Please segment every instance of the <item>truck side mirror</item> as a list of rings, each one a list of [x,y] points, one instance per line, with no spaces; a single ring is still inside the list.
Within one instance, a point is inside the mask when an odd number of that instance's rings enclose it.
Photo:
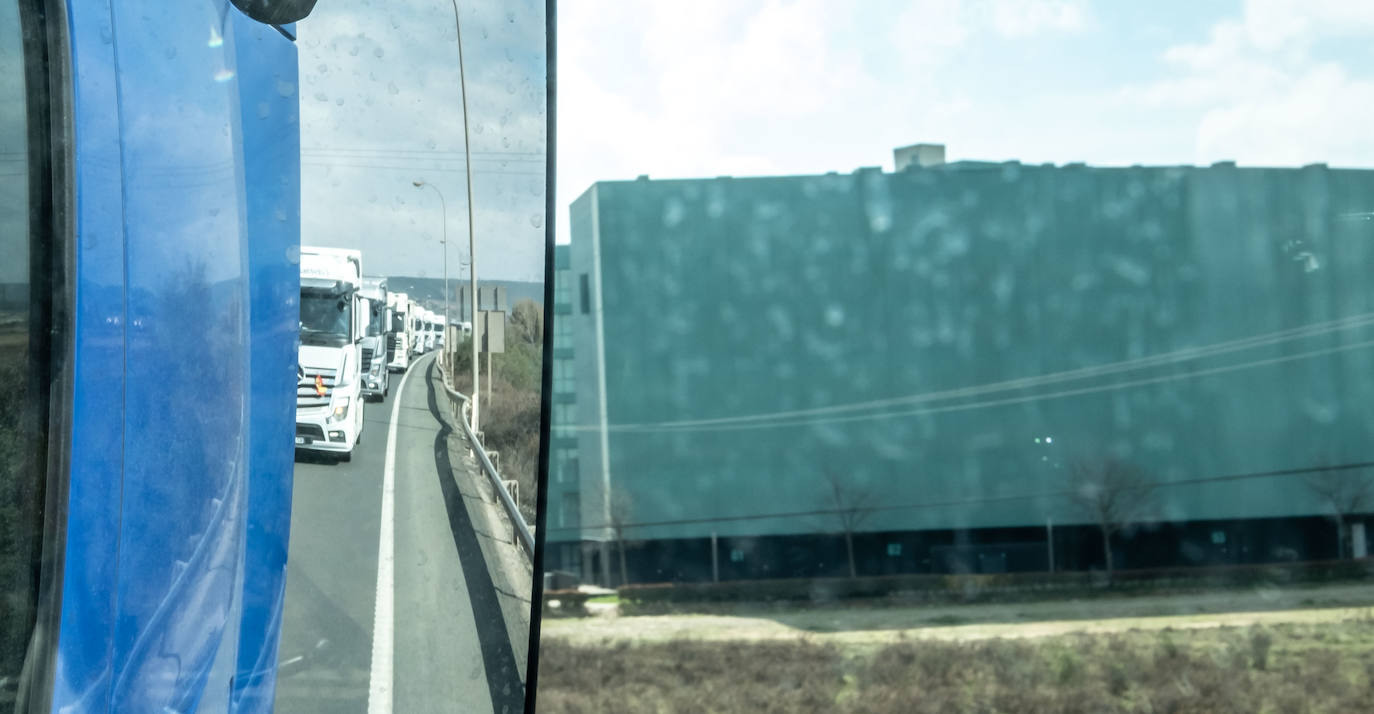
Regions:
[[[296,22],[305,18],[310,14],[316,4],[317,0],[231,0],[234,6],[250,18],[259,22],[270,25],[282,25]]]

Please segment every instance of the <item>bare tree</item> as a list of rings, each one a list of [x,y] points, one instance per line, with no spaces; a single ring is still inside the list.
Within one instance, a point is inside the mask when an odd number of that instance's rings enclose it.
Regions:
[[[542,345],[544,330],[544,312],[540,305],[531,300],[521,300],[513,307],[510,323],[512,338],[534,347]]]
[[[1155,484],[1137,467],[1113,458],[1091,461],[1080,461],[1072,465],[1070,471],[1071,483],[1070,498],[1078,509],[1093,520],[1101,532],[1107,573],[1110,580],[1114,571],[1114,561],[1111,544],[1112,536],[1127,526],[1146,516],[1153,502]]]
[[[849,574],[849,578],[857,578],[857,572],[853,541],[854,535],[862,523],[873,513],[873,495],[870,490],[856,487],[848,482],[836,469],[827,468],[822,472],[827,484],[826,493],[826,503],[832,509],[845,540]]]
[[[1369,476],[1357,472],[1337,471],[1326,471],[1307,477],[1306,482],[1308,487],[1326,507],[1333,518],[1337,527],[1338,549],[1338,559],[1350,557],[1347,545],[1350,537],[1346,522],[1349,516],[1370,511],[1374,506],[1374,483]]]
[[[626,555],[626,542],[625,533],[631,522],[633,511],[633,502],[631,496],[624,490],[620,488],[613,488],[610,495],[609,512],[609,524],[617,547],[620,576],[620,585],[629,585]]]

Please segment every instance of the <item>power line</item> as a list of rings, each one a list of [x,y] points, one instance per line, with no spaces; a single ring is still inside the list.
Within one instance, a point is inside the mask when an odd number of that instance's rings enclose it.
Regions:
[[[1191,348],[1134,360],[976,386],[824,407],[708,419],[609,425],[607,430],[621,432],[720,431],[783,426],[839,423],[1004,405],[1118,389],[1154,383],[1205,376],[1300,359],[1369,346],[1374,343],[1369,341],[1286,356],[1177,374],[1166,375],[1036,395],[926,409],[858,415],[845,418],[811,419],[807,417],[871,410],[1032,388],[1056,383],[1109,375],[1222,355],[1374,324],[1374,313],[1365,313],[1343,319],[1196,348]],[[597,431],[599,425],[582,425],[569,428],[581,431]]]
[[[453,155],[460,158],[466,155],[462,150],[412,149],[378,149],[356,148],[318,147],[302,147],[301,153],[347,153],[376,154],[432,154]],[[542,151],[472,151],[472,156],[537,156],[542,161],[547,153]]]
[[[1179,486],[1229,482],[1320,473],[1348,471],[1374,467],[1374,460],[1329,466],[1315,466],[1194,478],[1151,483],[1143,489],[1164,489]],[[866,513],[968,506],[1041,499],[1066,499],[1076,494],[1071,490],[1058,490],[1038,493],[949,500],[945,501],[876,506],[858,509]],[[853,506],[845,508],[835,508],[777,513],[693,518],[643,522],[619,525],[621,529],[780,519],[835,515],[856,510]],[[572,526],[548,528],[551,532],[602,530],[613,528],[612,523],[589,526]]]
[[[302,161],[303,165],[327,168],[348,168],[389,170],[415,172],[465,173],[465,169],[455,168],[420,166],[404,166],[311,161]],[[497,169],[476,169],[487,175],[495,174],[500,175],[542,177],[546,174],[541,171],[517,171]]]

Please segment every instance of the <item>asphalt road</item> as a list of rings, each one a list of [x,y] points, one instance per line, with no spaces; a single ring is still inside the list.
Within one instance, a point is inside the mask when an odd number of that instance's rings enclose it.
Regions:
[[[391,394],[384,402],[367,404],[361,441],[349,463],[334,463],[299,453],[295,469],[286,597],[279,656],[282,663],[275,710],[283,714],[369,712],[369,688],[375,688],[374,624],[378,619],[378,546],[382,528],[382,495],[388,435],[395,400],[401,400],[397,414],[394,481],[394,577],[391,637],[378,638],[377,649],[385,650],[391,676],[389,700],[380,707],[374,694],[372,712],[517,712],[522,710],[523,692],[507,633],[475,534],[449,470],[446,427],[438,416],[439,403],[429,380],[434,359],[431,355],[413,364],[401,394],[399,373],[392,375]]]

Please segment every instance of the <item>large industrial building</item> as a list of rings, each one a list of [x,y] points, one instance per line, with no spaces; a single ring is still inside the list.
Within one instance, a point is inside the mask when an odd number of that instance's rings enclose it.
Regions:
[[[1367,482],[1374,451],[1374,171],[1326,167],[1121,167],[944,161],[943,149],[908,147],[896,155],[897,170],[802,176],[598,182],[571,206],[571,246],[560,257],[555,329],[570,331],[573,349],[555,347],[555,375],[571,376],[577,397],[556,397],[548,533],[550,567],[609,584],[619,580],[614,542],[624,541],[630,581],[637,582],[847,574],[844,530],[852,533],[859,574],[1099,568],[1104,561],[1101,537],[1074,476],[1122,464],[1148,482],[1131,523],[1112,542],[1117,568],[1329,558],[1339,553],[1332,503],[1319,497],[1318,479]],[[1354,504],[1352,543],[1362,555],[1364,504]]]

